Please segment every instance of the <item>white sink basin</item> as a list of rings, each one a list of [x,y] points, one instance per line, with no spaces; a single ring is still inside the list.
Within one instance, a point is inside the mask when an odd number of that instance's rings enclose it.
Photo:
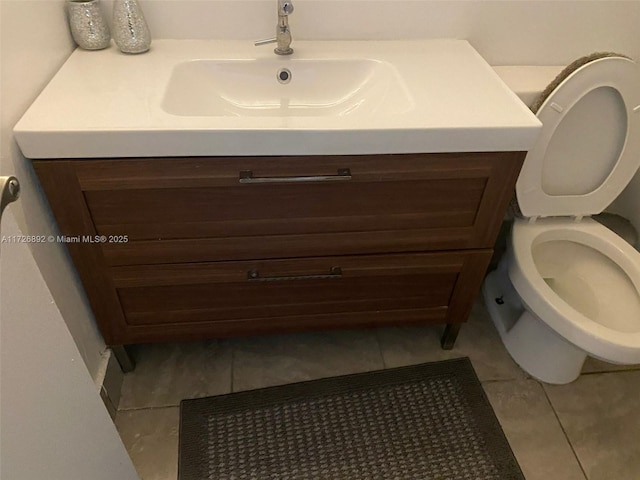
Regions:
[[[274,57],[269,59],[247,60],[197,60],[180,63],[173,68],[161,106],[167,113],[182,116],[369,116],[382,112],[386,115],[404,112],[412,108],[412,101],[404,83],[393,66],[386,62],[367,59],[282,59]],[[277,77],[281,74],[285,83]]]

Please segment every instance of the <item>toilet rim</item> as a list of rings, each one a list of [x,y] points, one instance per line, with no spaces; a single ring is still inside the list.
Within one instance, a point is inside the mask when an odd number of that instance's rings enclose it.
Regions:
[[[582,314],[572,307],[548,286],[538,271],[533,258],[533,246],[543,241],[560,240],[573,241],[594,249],[606,256],[609,260],[617,264],[629,277],[638,292],[640,292],[640,253],[613,232],[592,219],[585,219],[578,223],[567,220],[552,219],[548,222],[540,221],[533,224],[517,218],[513,228],[510,245],[509,275],[515,287],[525,304],[550,327],[570,342],[592,354],[607,359],[624,363],[634,363],[640,361],[640,318],[638,332],[624,332],[603,325]],[[620,347],[628,351],[617,351]],[[616,348],[611,350],[607,346]]]

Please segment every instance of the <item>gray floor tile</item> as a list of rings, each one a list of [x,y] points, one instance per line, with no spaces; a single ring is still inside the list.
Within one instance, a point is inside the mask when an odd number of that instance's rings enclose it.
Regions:
[[[229,393],[231,388],[231,349],[228,341],[211,341],[174,344],[140,345],[134,353],[137,363],[135,370],[125,375],[122,387],[119,410],[152,407],[177,406],[182,399],[216,395]]]
[[[585,480],[584,475],[558,421],[541,385],[536,380],[520,380],[518,381],[504,381],[483,383],[483,386],[519,463],[527,480]]]
[[[640,371],[621,372],[584,375],[571,384],[560,386],[545,385],[545,389],[568,437],[586,473],[589,480],[638,480],[640,476],[640,416],[638,412],[638,399],[640,399]]]
[[[640,365],[618,365],[609,363],[590,357],[588,357],[582,369],[582,373],[598,373],[618,371],[640,370]]]
[[[321,378],[375,370],[384,368],[378,344],[373,330],[341,331],[255,337],[235,340],[233,344],[233,391],[240,391]]]
[[[177,476],[178,443],[179,411],[177,407],[123,411],[119,411],[116,418],[116,426],[141,480],[176,480]]]
[[[511,359],[504,348],[481,302],[475,305],[469,322],[463,326],[454,350],[442,351],[439,344],[442,326],[268,336],[201,343],[153,345],[140,346],[136,353],[138,364],[135,371],[125,376],[116,424],[142,480],[175,480],[177,474],[178,406],[180,399],[221,394],[275,385],[465,356],[470,357],[527,479],[585,480],[575,453],[590,480],[640,480],[640,417],[635,412],[635,405],[640,397],[640,370],[605,374],[591,373],[566,386],[543,386],[528,377]],[[638,366],[614,366],[589,358],[583,373],[634,369]],[[558,413],[562,426],[548,401],[547,394]]]
[[[440,339],[444,327],[439,325],[426,327],[403,327],[378,330],[378,336],[386,367],[390,368],[426,362],[435,361],[466,356],[470,358],[479,378],[483,381],[495,380],[522,379],[528,377],[513,361],[504,347],[483,303],[478,301],[474,306],[468,322],[463,325],[456,342],[453,350],[442,350],[440,346]]]

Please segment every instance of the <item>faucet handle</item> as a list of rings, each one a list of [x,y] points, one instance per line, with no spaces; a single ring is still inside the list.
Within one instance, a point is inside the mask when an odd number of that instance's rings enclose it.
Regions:
[[[272,43],[276,43],[277,42],[277,38],[275,37],[274,37],[266,39],[258,40],[254,42],[254,46],[259,46]]]

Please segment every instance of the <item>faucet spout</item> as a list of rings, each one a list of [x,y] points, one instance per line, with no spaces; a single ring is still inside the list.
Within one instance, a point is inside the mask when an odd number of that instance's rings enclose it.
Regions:
[[[293,53],[293,49],[291,47],[292,36],[288,22],[288,16],[294,11],[293,3],[289,0],[278,0],[277,9],[278,22],[276,28],[276,37],[269,39],[255,42],[256,46],[268,43],[277,43],[274,53],[281,55],[289,55]]]
[[[288,22],[288,16],[293,12],[294,8],[293,3],[289,0],[278,0],[277,10],[278,18],[278,22],[276,34],[277,47],[273,51],[279,55],[289,55],[293,53],[293,50],[290,46],[292,39],[292,37]]]
[[[293,3],[289,0],[278,0],[278,15],[281,16],[286,16],[292,13],[293,13],[294,8]]]

